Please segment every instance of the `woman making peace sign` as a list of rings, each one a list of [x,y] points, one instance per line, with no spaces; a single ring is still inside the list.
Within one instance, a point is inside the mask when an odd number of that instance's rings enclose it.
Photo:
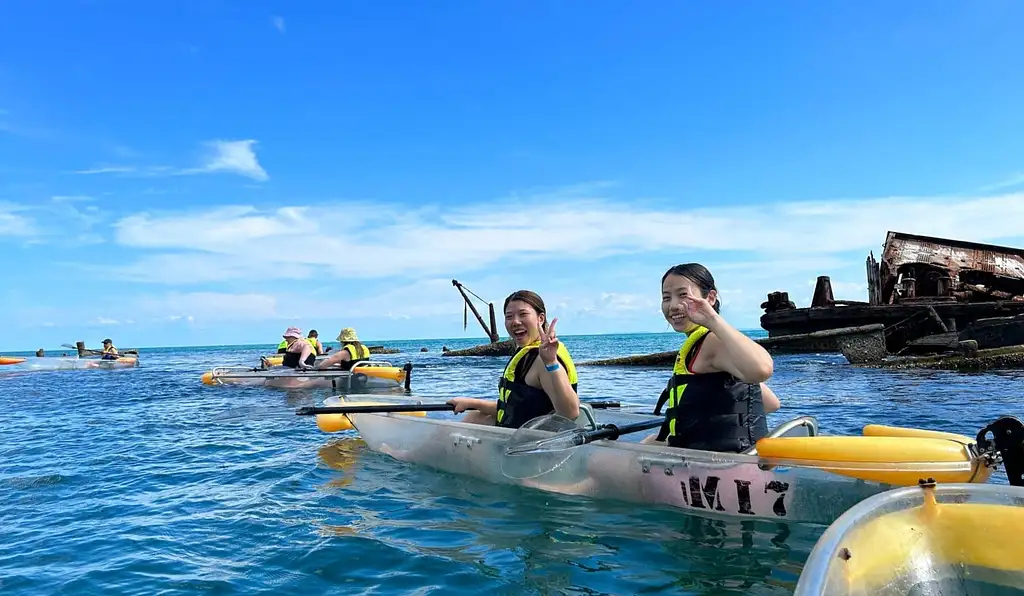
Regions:
[[[514,428],[518,428],[532,418],[553,413],[572,419],[579,417],[579,399],[577,393],[577,377],[573,360],[564,345],[558,340],[555,330],[557,318],[548,323],[544,304],[540,296],[530,290],[519,290],[506,298],[504,306],[506,330],[519,347],[517,353],[510,359],[498,384],[498,400],[494,401],[472,398],[455,398],[447,402],[455,406],[455,414],[471,408],[476,409],[466,414],[465,421]]]
[[[687,334],[676,360],[672,376],[655,409],[657,415],[667,401],[666,419],[659,435],[649,437],[643,442],[664,441],[674,447],[729,452],[742,452],[768,433],[766,414],[780,408],[779,400],[764,382],[773,374],[773,360],[764,348],[728,324],[719,314],[720,304],[714,278],[704,266],[694,263],[673,266],[664,275],[662,281],[662,310],[665,317],[675,331]]]

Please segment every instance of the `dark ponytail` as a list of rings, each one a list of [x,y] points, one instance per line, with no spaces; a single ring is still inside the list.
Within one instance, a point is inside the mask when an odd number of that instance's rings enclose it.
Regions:
[[[672,267],[663,275],[662,284],[669,275],[675,275],[683,277],[694,283],[700,291],[701,297],[706,298],[711,291],[715,290],[717,295],[718,293],[713,276],[707,268],[700,264],[696,263],[679,264]],[[719,296],[714,303],[713,307],[716,312],[720,312],[721,301]]]

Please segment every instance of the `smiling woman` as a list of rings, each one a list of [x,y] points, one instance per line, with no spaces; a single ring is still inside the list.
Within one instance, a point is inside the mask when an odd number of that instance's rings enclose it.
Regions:
[[[519,290],[507,297],[504,306],[506,330],[520,348],[510,359],[498,384],[498,399],[494,401],[472,398],[455,398],[447,402],[455,406],[456,414],[471,409],[464,421],[482,424],[495,424],[502,427],[517,428],[535,417],[553,413],[572,419],[579,417],[579,400],[577,392],[577,376],[574,363],[566,347],[558,340],[555,330],[557,318],[548,323],[545,305],[540,296],[530,290]]]
[[[714,279],[709,270],[696,262],[671,267],[662,277],[662,312],[674,330],[688,335],[677,356],[671,378],[655,409],[656,415],[667,402],[666,418],[659,434],[647,438],[644,442],[665,441],[672,447],[730,452],[743,452],[768,434],[766,414],[779,408],[779,400],[765,384],[774,371],[772,358],[764,348],[726,322],[720,314],[720,304]]]

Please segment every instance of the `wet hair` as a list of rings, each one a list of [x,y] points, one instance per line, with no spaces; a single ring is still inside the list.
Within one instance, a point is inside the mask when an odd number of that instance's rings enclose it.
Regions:
[[[535,292],[528,290],[518,290],[507,297],[504,303],[503,310],[507,310],[509,303],[513,301],[521,301],[526,303],[532,307],[537,313],[546,315],[546,311],[544,303],[541,297]],[[542,327],[546,332],[548,324],[545,315],[545,319]]]
[[[713,276],[707,268],[698,263],[687,263],[671,267],[662,277],[662,285],[669,275],[676,275],[686,278],[697,286],[701,293],[702,297],[706,298],[712,289],[718,293]],[[721,300],[717,298],[713,307],[716,312],[720,312]]]
[[[318,332],[314,329],[315,330],[310,330],[307,336],[307,338],[317,338],[318,336]]]

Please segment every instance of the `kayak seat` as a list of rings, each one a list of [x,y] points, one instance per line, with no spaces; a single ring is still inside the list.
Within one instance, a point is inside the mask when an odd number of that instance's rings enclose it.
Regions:
[[[801,416],[785,422],[781,424],[769,433],[766,438],[791,437],[810,437],[818,435],[818,421],[812,416]],[[740,453],[750,455],[757,455],[756,445]]]
[[[597,423],[593,408],[589,405],[581,402],[579,405],[579,415],[574,420],[577,426],[590,430],[597,429]]]

